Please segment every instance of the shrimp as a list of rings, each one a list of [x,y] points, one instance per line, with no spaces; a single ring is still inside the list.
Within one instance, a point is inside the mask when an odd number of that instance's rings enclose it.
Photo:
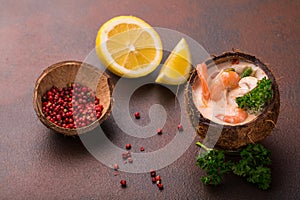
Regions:
[[[217,80],[212,84],[211,89],[211,98],[213,101],[217,101],[222,100],[220,99],[224,96],[224,92],[226,92],[226,90],[225,90],[223,85],[220,80]]]
[[[236,72],[232,71],[227,71],[222,70],[215,78],[213,83],[211,86],[211,99],[214,101],[219,101],[222,97],[226,96],[226,92],[230,89],[230,90],[235,88],[238,87],[239,82],[240,78],[238,74]],[[225,96],[224,94],[225,92]]]
[[[205,106],[207,106],[207,104],[210,99],[210,92],[209,87],[207,81],[207,76],[208,78],[207,71],[207,67],[205,63],[201,63],[203,64],[198,64],[196,68],[197,73],[198,77],[199,78],[201,82],[202,94],[202,100]]]
[[[234,107],[234,115],[226,115],[220,114],[215,117],[227,123],[235,124],[240,123],[244,121],[245,121],[248,116],[248,115],[247,111],[244,110],[240,108],[236,107],[235,109]]]
[[[229,71],[223,70],[219,73],[217,75],[214,79],[213,83],[211,85],[211,89],[209,86],[207,81],[208,75],[207,71],[207,67],[205,63],[201,63],[203,64],[198,64],[196,68],[198,77],[201,83],[202,93],[202,101],[205,106],[207,106],[209,100],[218,101],[222,99],[222,97],[226,96],[227,95],[223,95],[230,89],[233,89],[237,87],[240,79],[239,75],[234,71]]]
[[[238,85],[238,84],[240,80],[240,76],[234,71],[224,71],[220,76],[221,81],[225,89],[233,89],[239,86]]]

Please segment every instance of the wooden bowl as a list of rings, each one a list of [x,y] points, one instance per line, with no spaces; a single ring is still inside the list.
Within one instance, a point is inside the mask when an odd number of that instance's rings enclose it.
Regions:
[[[36,82],[34,90],[33,101],[34,109],[40,121],[47,127],[59,133],[70,136],[78,135],[92,130],[105,120],[111,113],[112,99],[112,92],[113,86],[108,75],[97,68],[91,65],[82,62],[76,61],[64,61],[52,65],[42,72],[42,73]],[[70,83],[75,83],[79,83],[90,88],[94,90],[96,96],[99,100],[103,107],[102,115],[99,119],[84,127],[79,128],[75,129],[71,129],[60,127],[46,119],[45,115],[42,112],[42,96],[53,86],[61,88],[66,87]]]
[[[221,125],[211,121],[203,116],[195,106],[192,95],[192,86],[198,78],[196,70],[192,71],[191,75],[185,90],[185,98],[188,114],[193,125],[202,139],[206,137],[208,129],[216,134],[211,134],[205,139],[208,141],[217,141],[216,145],[215,147],[227,150],[235,150],[250,143],[254,143],[262,140],[271,134],[272,130],[275,126],[279,114],[280,102],[278,87],[275,78],[268,67],[254,56],[253,56],[239,52],[226,52],[221,55],[208,60],[205,62],[208,68],[227,62],[230,62],[236,59],[253,64],[261,68],[272,82],[273,97],[270,103],[261,114],[260,114],[253,120],[245,124],[233,126],[229,125]]]

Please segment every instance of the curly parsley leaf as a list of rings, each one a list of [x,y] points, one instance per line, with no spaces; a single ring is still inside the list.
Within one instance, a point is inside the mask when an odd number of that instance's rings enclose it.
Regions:
[[[270,102],[273,96],[272,86],[272,82],[271,80],[264,77],[263,79],[259,81],[256,87],[248,93],[241,97],[237,97],[236,99],[236,103],[237,103],[239,108],[246,110],[251,113],[255,114],[262,111]]]
[[[202,177],[201,179],[204,184],[209,185],[217,185],[221,183],[223,179],[223,175],[231,171],[231,167],[232,163],[230,162],[225,162],[225,156],[223,151],[219,150],[209,149],[199,142],[195,143],[199,146],[203,147],[206,151],[198,156],[196,165],[200,167],[202,169],[206,171],[207,176]]]
[[[240,154],[241,156],[241,160],[233,166],[232,167],[233,173],[240,176],[244,177],[248,180],[247,181],[258,185],[258,187],[264,190],[269,188],[269,187],[271,180],[271,172],[270,168],[266,167],[266,165],[270,165],[271,161],[270,156],[271,152],[264,147],[260,144],[249,144],[246,148],[242,150]]]

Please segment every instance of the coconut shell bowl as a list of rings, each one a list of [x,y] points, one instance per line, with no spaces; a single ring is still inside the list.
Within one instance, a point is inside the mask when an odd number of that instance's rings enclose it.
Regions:
[[[108,75],[97,68],[89,64],[77,61],[64,61],[52,65],[43,71],[39,78],[37,79],[34,90],[33,101],[34,109],[39,119],[45,126],[54,131],[69,136],[73,136],[85,133],[93,130],[109,116],[111,111],[112,91],[113,86]],[[94,95],[89,99],[98,99],[101,110],[98,115],[98,117],[95,117],[96,113],[96,107],[91,107],[89,113],[92,113],[93,118],[90,116],[84,116],[91,121],[85,125],[71,127],[53,122],[46,117],[47,113],[43,112],[44,103],[42,98],[54,85],[60,92],[65,88],[70,87],[75,85],[77,84],[89,89],[89,94]],[[69,102],[73,104],[75,99],[75,93],[72,98],[74,99],[69,98]],[[64,120],[59,117],[56,121]],[[64,116],[66,114],[59,112]],[[66,113],[66,109],[62,108]],[[75,114],[75,105],[74,109]]]
[[[262,140],[271,134],[272,130],[275,126],[278,118],[280,105],[280,100],[278,86],[274,77],[269,68],[262,62],[254,56],[239,52],[226,52],[218,56],[215,56],[205,62],[208,70],[213,67],[217,67],[223,65],[231,64],[237,61],[240,62],[252,64],[261,69],[272,82],[271,88],[273,95],[268,105],[253,119],[243,124],[233,125],[213,122],[204,116],[197,108],[193,95],[193,87],[197,82],[200,83],[199,77],[195,68],[192,72],[185,89],[185,96],[186,108],[191,122],[198,134],[207,144],[214,145],[215,148],[231,151],[235,151],[250,143],[255,143]]]

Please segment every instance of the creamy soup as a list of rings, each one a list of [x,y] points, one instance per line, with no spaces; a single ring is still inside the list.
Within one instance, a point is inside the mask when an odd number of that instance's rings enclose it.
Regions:
[[[240,109],[235,101],[236,97],[240,97],[249,92],[256,87],[258,81],[267,76],[264,71],[255,65],[245,62],[241,62],[238,64],[233,64],[226,62],[215,67],[211,67],[202,73],[203,77],[207,83],[208,89],[201,82],[200,75],[193,85],[192,90],[193,101],[197,108],[205,118],[217,123],[232,126],[241,125],[249,122],[256,118],[257,116]],[[242,78],[240,77],[246,69],[251,68],[252,72],[249,76]]]

